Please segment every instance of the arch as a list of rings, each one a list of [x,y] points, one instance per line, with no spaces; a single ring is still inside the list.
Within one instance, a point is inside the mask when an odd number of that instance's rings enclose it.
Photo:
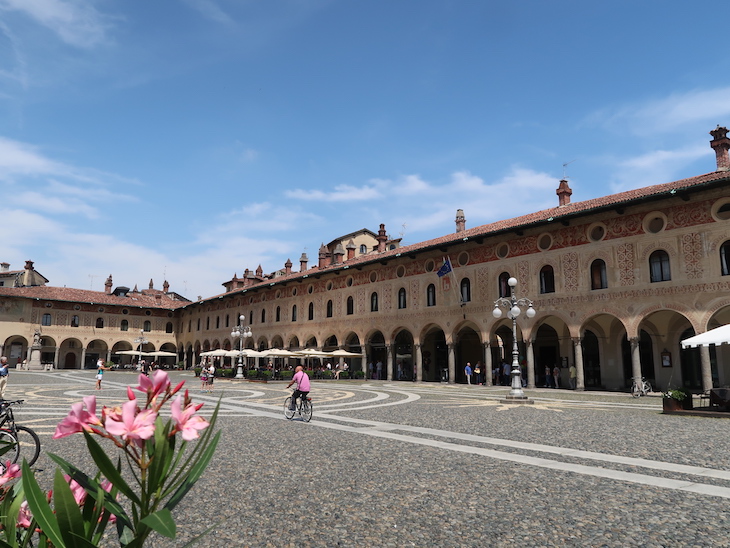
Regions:
[[[449,381],[448,370],[448,349],[445,332],[440,326],[433,324],[425,326],[420,337],[422,354],[422,380],[428,382]]]
[[[299,339],[296,335],[293,335],[289,340],[288,349],[291,350],[296,350],[300,348],[300,344]]]
[[[400,381],[411,381],[416,380],[417,375],[414,366],[415,362],[413,354],[413,336],[409,330],[405,329],[400,329],[396,334],[393,339],[395,367],[393,373],[393,380]]]
[[[462,383],[467,383],[464,369],[467,362],[471,364],[472,370],[476,369],[476,364],[482,362],[483,350],[481,338],[478,328],[469,322],[464,322],[456,333],[454,337],[456,344],[455,382]]]

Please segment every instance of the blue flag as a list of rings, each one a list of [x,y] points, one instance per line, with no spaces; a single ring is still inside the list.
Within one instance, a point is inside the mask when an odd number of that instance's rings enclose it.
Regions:
[[[442,266],[438,271],[437,274],[439,278],[440,278],[452,272],[452,268],[449,257],[446,257]]]

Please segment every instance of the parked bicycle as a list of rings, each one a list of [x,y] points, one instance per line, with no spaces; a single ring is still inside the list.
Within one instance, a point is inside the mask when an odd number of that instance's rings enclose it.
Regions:
[[[294,409],[292,409],[292,396],[287,397],[284,404],[284,413],[286,418],[290,420],[297,414],[306,422],[310,421],[312,417],[312,405],[310,396],[308,395],[297,398]]]
[[[15,421],[12,406],[22,404],[25,400],[18,400],[16,401],[0,401],[0,445],[10,444],[11,448],[0,458],[3,462],[9,460],[14,463],[19,461],[20,457],[25,458],[29,466],[32,466],[36,461],[40,453],[41,445],[38,435],[31,429],[27,427],[17,425]]]
[[[652,392],[652,388],[649,382],[648,383],[644,377],[639,378],[634,378],[631,390],[632,397],[638,397],[647,395],[650,392]]]

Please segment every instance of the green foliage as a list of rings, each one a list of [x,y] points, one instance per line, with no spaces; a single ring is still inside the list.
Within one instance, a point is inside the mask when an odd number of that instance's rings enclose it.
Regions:
[[[280,374],[283,380],[288,381],[293,377],[294,371],[289,370],[285,370],[280,372]]]
[[[666,391],[663,395],[663,397],[673,399],[678,401],[682,401],[689,397],[691,397],[691,393],[686,390],[682,388],[678,388],[676,389],[671,389]]]
[[[354,374],[356,379],[364,379],[365,375],[364,371],[355,371]]]

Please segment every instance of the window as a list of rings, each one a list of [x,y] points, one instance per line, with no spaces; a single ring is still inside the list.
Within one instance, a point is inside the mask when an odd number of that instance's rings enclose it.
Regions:
[[[652,283],[666,281],[670,281],[671,279],[669,256],[665,250],[657,250],[652,253],[649,258],[650,274],[650,280]]]
[[[723,276],[730,275],[730,239],[729,241],[724,242],[720,248],[720,252],[721,272]]]
[[[261,311],[261,322],[262,324],[265,323],[266,319],[266,311],[267,310],[263,309]]]
[[[539,277],[540,279],[540,293],[543,294],[550,293],[554,293],[555,291],[554,272],[553,267],[549,265],[545,265],[540,271]]]
[[[426,306],[431,307],[436,305],[436,297],[435,286],[434,284],[430,284],[427,288],[426,295],[427,299],[426,300]]]
[[[280,306],[277,306],[276,309],[275,316],[275,320],[276,322],[280,322],[281,314],[281,310]]]
[[[249,325],[253,325],[253,311],[250,311],[249,316]]]
[[[314,306],[313,302],[310,302],[308,308],[308,320],[314,320]]]
[[[201,320],[199,317],[197,320],[197,331],[200,331],[201,329]]]
[[[100,317],[96,319],[96,321],[95,325],[97,329],[101,329],[104,328],[104,319]]]
[[[209,330],[210,328],[210,317],[207,317],[206,320],[206,328],[204,329]]]
[[[291,320],[292,322],[296,322],[297,320],[297,307],[298,306],[294,305],[292,307],[292,315]]]
[[[189,320],[188,327],[188,332],[190,333],[192,329],[192,320]]]
[[[354,314],[354,301],[352,296],[347,297],[346,306],[346,315],[350,315]]]
[[[52,319],[51,314],[47,313],[45,313],[44,315],[43,313],[41,325],[44,326],[51,326],[52,324]]]
[[[499,289],[499,297],[508,297],[511,295],[510,288],[508,282],[510,276],[508,272],[503,272],[499,277],[498,281]]]
[[[77,315],[73,315],[71,318],[70,326],[73,327],[79,327],[79,316]]]
[[[173,323],[171,322],[167,322],[166,325],[166,330],[165,328],[166,333],[172,333],[173,331]]]
[[[216,318],[216,329],[219,329],[220,327],[220,318],[218,315]]]
[[[366,254],[367,252],[367,247],[365,244],[361,244],[360,247],[360,254]]]
[[[150,332],[151,330],[151,321],[147,320],[146,320],[143,325],[143,330],[146,332]]]
[[[326,309],[326,317],[329,318],[333,317],[333,304],[332,300],[328,300],[327,302]]]
[[[128,331],[129,327],[129,323],[128,320],[125,319],[121,321],[120,329],[124,332]]]
[[[230,327],[230,315],[226,314],[225,319],[225,327],[228,328]]]
[[[398,309],[405,309],[407,306],[406,292],[405,288],[400,288],[398,294]]]
[[[606,264],[602,259],[597,259],[592,262],[590,270],[591,274],[591,290],[604,289],[608,287],[607,283]]]
[[[471,301],[471,293],[470,278],[463,278],[460,284],[460,295],[462,303],[466,303]]]
[[[370,301],[371,305],[371,312],[377,312],[378,310],[378,296],[377,292],[373,292],[371,295]]]

